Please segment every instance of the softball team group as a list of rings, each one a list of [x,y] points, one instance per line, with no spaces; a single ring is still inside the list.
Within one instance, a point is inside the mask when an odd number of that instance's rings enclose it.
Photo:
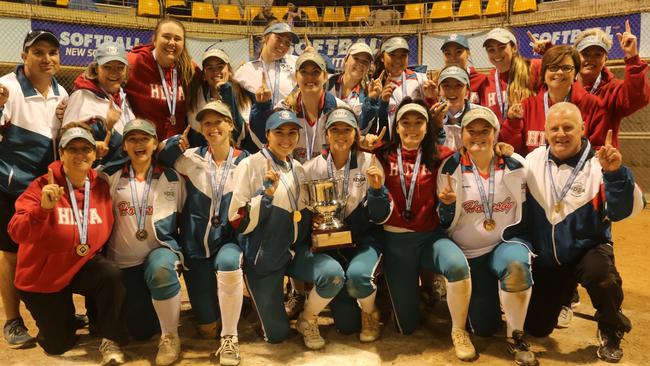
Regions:
[[[400,333],[412,334],[420,324],[420,289],[434,287],[433,273],[443,280],[452,324],[451,337],[457,359],[470,362],[478,358],[471,337],[495,335],[505,317],[507,349],[517,365],[539,365],[524,335],[547,336],[567,315],[578,283],[586,288],[596,312],[599,358],[612,363],[622,359],[621,338],[632,326],[621,310],[623,291],[614,259],[611,223],[631,216],[644,206],[641,194],[617,147],[621,120],[650,103],[647,64],[639,58],[636,37],[628,30],[616,36],[625,54],[625,77],[620,81],[604,65],[613,42],[599,28],[582,31],[573,46],[557,46],[530,37],[542,59],[527,60],[518,53],[518,41],[510,31],[498,27],[487,34],[483,47],[494,67],[487,76],[472,68],[467,38],[453,33],[441,47],[444,69],[425,73],[408,68],[409,44],[400,36],[385,37],[376,53],[364,42],[350,45],[340,73],[309,44],[299,58],[287,53],[300,40],[287,23],[274,22],[265,29],[259,57],[236,68],[217,43],[206,49],[198,66],[188,55],[183,23],[165,18],[157,24],[151,44],[137,46],[128,52],[120,44],[105,42],[97,47],[95,59],[75,81],[71,96],[53,78],[60,67],[58,38],[47,30],[32,30],[21,48],[24,63],[0,79],[0,217],[0,286],[6,317],[4,336],[10,347],[20,348],[37,342],[48,354],[60,354],[76,346],[76,330],[89,322],[90,333],[101,338],[102,364],[126,362],[120,346],[130,339],[146,340],[160,333],[156,365],[170,365],[179,359],[182,348],[178,328],[183,277],[200,336],[221,339],[216,355],[223,366],[240,364],[238,325],[246,286],[266,341],[278,344],[289,337],[292,317],[306,347],[315,350],[327,347],[319,329],[318,315],[328,306],[338,332],[358,335],[361,343],[379,340],[383,317],[376,303],[378,278],[382,279]],[[305,182],[329,178],[336,181],[342,219],[355,245],[323,251],[312,248],[312,235],[325,218],[313,210]],[[31,338],[18,310],[21,299],[36,322],[38,335]],[[72,293],[85,295],[87,316],[75,315]]]

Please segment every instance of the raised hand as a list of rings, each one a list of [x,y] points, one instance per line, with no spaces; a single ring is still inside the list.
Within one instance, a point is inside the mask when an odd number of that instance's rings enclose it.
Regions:
[[[118,122],[122,115],[122,109],[120,109],[114,101],[112,97],[111,98],[106,117],[106,128],[108,131],[112,130],[114,125]]]
[[[381,142],[386,132],[386,126],[383,126],[378,136],[373,134],[367,134],[361,138],[360,142],[361,148],[362,148],[368,151],[373,151],[376,147],[377,144],[378,146],[378,142]]]
[[[4,106],[6,103],[9,97],[9,89],[3,85],[1,83],[0,85],[0,108]]]
[[[530,31],[526,31],[529,38],[533,44],[533,52],[534,52],[540,55],[543,55],[548,48],[551,43],[551,40],[538,40]]]
[[[514,152],[514,147],[511,145],[507,143],[503,142],[497,142],[495,146],[495,152],[498,156],[511,157]]]
[[[273,196],[278,186],[279,178],[278,173],[274,171],[271,161],[267,158],[267,169],[266,173],[264,177],[263,184],[265,190],[265,194],[269,196]]]
[[[68,104],[68,97],[65,97],[57,106],[55,111],[55,115],[58,120],[61,121],[63,120],[64,114]]]
[[[383,84],[384,72],[386,71],[382,71],[382,72],[377,79],[371,79],[371,80],[368,86],[368,96],[373,100],[377,99],[377,98],[381,93],[383,89]]]
[[[271,101],[272,95],[271,91],[268,87],[267,82],[267,77],[266,72],[262,71],[262,82],[260,88],[257,90],[256,95],[256,101],[259,103],[265,103]],[[278,77],[277,74],[276,77]]]
[[[316,52],[315,49],[312,44],[307,35],[306,33],[304,36],[305,47],[304,52]]]
[[[375,155],[372,155],[371,165],[369,167],[366,172],[367,177],[369,186],[374,189],[380,189],[382,185],[384,178],[383,170],[379,168]]]
[[[65,192],[64,188],[56,184],[54,180],[53,173],[52,169],[48,169],[48,184],[42,188],[41,203],[41,208],[48,210],[53,209],[56,205]]]
[[[515,103],[509,107],[507,115],[507,118],[513,120],[518,119],[522,119],[524,114],[523,112],[523,108],[521,103]]]
[[[190,146],[188,138],[189,131],[190,133],[191,125],[190,127],[189,123],[183,132],[178,142],[179,147],[183,152],[189,148]]]
[[[380,97],[382,101],[388,103],[391,97],[396,86],[391,83],[390,82],[391,77],[390,76],[390,72],[386,70],[384,70],[381,75],[385,75],[385,79],[383,79],[383,86]]]
[[[439,200],[443,203],[447,205],[449,205],[453,204],[456,200],[456,195],[453,189],[452,184],[451,176],[447,173],[446,172],[447,184],[444,188],[443,188],[439,194]]]
[[[632,34],[630,25],[629,20],[625,20],[625,31],[623,34],[619,33],[616,34],[620,44],[621,48],[624,52],[626,59],[638,55],[637,38],[634,34]]]
[[[104,140],[96,142],[96,153],[98,158],[103,158],[109,152],[109,148],[111,136],[112,134],[112,130],[107,130],[106,135]]]
[[[428,99],[437,99],[438,95],[438,87],[436,81],[432,79],[428,78],[427,79],[424,83],[423,86],[424,97]]]
[[[430,109],[433,119],[436,123],[439,128],[443,127],[444,122],[444,118],[447,114],[449,107],[449,103],[446,101],[441,101],[436,103],[430,108]]]
[[[613,134],[612,129],[608,130],[604,146],[599,149],[597,155],[601,166],[604,172],[614,172],[619,170],[622,163],[622,154],[616,148],[612,146],[612,138]]]

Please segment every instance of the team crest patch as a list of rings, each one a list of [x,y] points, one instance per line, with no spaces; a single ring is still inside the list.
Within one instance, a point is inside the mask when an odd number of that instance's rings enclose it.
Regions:
[[[573,197],[580,197],[585,191],[584,183],[579,181],[577,181],[570,187],[570,192]]]
[[[176,198],[176,193],[174,188],[172,187],[169,188],[163,192],[163,194],[166,200],[170,201],[174,201]]]
[[[291,118],[291,114],[287,111],[285,110],[279,112],[279,117],[283,119],[287,119]]]
[[[109,55],[117,55],[118,52],[117,47],[113,46],[110,46],[106,48],[106,53]]]
[[[357,173],[353,178],[353,182],[355,187],[362,187],[366,181],[366,176],[360,173]]]

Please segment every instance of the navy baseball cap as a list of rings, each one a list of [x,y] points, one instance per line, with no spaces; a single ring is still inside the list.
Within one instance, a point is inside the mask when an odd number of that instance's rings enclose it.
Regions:
[[[469,45],[467,39],[462,35],[456,34],[452,34],[448,36],[447,36],[444,41],[441,47],[441,50],[444,50],[445,46],[450,43],[455,43],[468,50],[469,50]]]
[[[282,22],[279,22],[274,24],[270,26],[264,31],[264,35],[272,33],[279,34],[290,33],[291,37],[293,43],[298,43],[300,40],[298,36],[293,32],[290,25],[286,23]]]
[[[42,40],[47,41],[53,43],[56,47],[60,47],[59,41],[56,35],[52,32],[48,30],[31,30],[26,36],[24,40],[23,47],[23,51],[25,51],[31,46],[35,43]]]
[[[293,111],[284,109],[273,112],[267,120],[265,129],[266,131],[276,129],[285,124],[290,123],[295,125],[299,128],[303,128],[301,121]]]

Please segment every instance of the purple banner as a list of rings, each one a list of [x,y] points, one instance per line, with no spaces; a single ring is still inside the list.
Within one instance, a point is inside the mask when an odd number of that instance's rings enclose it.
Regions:
[[[139,44],[149,43],[153,31],[147,31],[132,29],[82,25],[67,23],[52,22],[36,20],[32,20],[32,29],[46,29],[52,31],[59,39],[61,46],[60,52],[61,64],[66,65],[83,66],[87,65],[93,60],[96,47],[100,44],[106,41],[112,41],[123,45],[128,50]]]
[[[520,46],[519,52],[526,58],[539,58],[540,56],[532,52],[533,45],[527,34],[529,30],[537,39],[550,39],[556,45],[564,44],[573,45],[576,37],[579,33],[589,28],[601,28],[613,41],[613,45],[609,53],[609,59],[622,59],[624,55],[615,33],[623,33],[625,30],[625,21],[629,20],[632,33],[637,36],[639,45],[641,44],[640,19],[640,14],[630,14],[622,16],[588,19],[559,23],[554,23],[539,25],[518,27],[512,28]]]
[[[337,69],[341,69],[343,65],[343,61],[349,47],[356,42],[363,42],[369,45],[374,53],[379,49],[383,36],[379,35],[378,36],[360,37],[352,37],[340,36],[328,38],[309,38],[316,51],[329,57]],[[409,66],[419,65],[418,56],[418,36],[404,36],[408,43],[410,49],[409,54]],[[302,37],[300,43],[293,45],[289,52],[295,55],[302,55],[306,46]],[[255,57],[258,57],[261,47],[261,42],[255,42],[254,49]]]

